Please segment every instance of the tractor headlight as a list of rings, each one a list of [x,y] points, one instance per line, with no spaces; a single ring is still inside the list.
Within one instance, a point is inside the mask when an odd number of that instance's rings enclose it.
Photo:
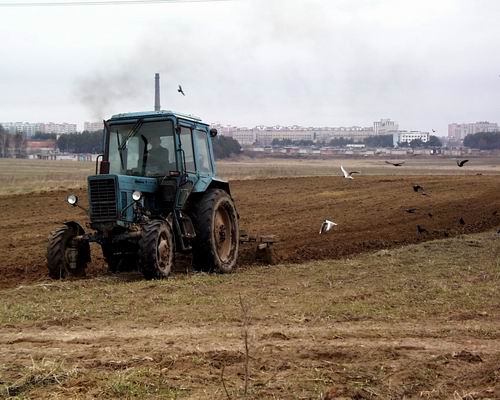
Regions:
[[[78,202],[78,197],[76,196],[77,195],[71,194],[67,196],[67,202],[72,206],[76,206]]]
[[[136,190],[132,194],[132,199],[136,202],[140,201],[142,197],[142,193],[141,192]]]

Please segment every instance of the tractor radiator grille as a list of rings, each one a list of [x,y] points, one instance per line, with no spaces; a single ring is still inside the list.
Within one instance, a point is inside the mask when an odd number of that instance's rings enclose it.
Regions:
[[[96,222],[113,221],[117,219],[117,209],[116,198],[115,179],[99,179],[89,181],[89,187],[92,222]]]

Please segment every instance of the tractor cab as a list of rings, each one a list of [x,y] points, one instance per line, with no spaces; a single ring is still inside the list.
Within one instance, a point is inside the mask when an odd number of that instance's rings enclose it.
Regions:
[[[193,267],[200,270],[226,272],[231,271],[236,262],[239,241],[238,216],[227,182],[216,178],[216,169],[211,140],[218,133],[196,117],[167,111],[151,112],[118,114],[104,122],[104,151],[100,165],[96,166],[96,175],[88,177],[89,216],[91,228],[96,232],[92,234],[85,234],[81,226],[72,221],[49,241],[48,262],[50,276],[71,275],[89,260],[88,245],[93,242],[100,244],[111,271],[139,268],[147,279],[166,277],[172,268],[174,252],[193,253]],[[51,249],[59,248],[65,242],[65,252],[71,252],[63,257],[51,257]],[[67,200],[71,205],[78,206],[78,199],[71,195]]]

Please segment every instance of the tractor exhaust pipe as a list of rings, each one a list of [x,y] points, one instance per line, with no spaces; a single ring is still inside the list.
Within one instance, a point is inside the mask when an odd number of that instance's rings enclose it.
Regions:
[[[156,111],[160,111],[161,108],[160,103],[160,75],[161,74],[157,73],[155,75],[155,101],[154,110]]]

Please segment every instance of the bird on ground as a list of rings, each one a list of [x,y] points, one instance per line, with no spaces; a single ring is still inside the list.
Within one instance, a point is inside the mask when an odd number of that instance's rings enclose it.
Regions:
[[[183,90],[181,85],[178,85],[178,87],[177,91],[183,95],[184,97],[185,95],[185,94]]]
[[[334,226],[339,225],[336,223],[327,219],[325,219],[322,224],[320,229],[319,234],[324,234],[330,231]]]
[[[417,210],[417,208],[409,208],[404,210],[408,213],[415,213]]]
[[[463,217],[460,217],[459,221],[460,225],[465,225],[465,221],[464,221]]]
[[[413,187],[414,192],[420,193],[421,195],[426,196],[430,196],[425,192],[423,187],[417,184],[414,184]]]
[[[419,225],[417,225],[417,233],[420,234],[428,233],[428,231],[423,227]]]
[[[386,164],[388,164],[392,165],[396,167],[400,167],[401,166],[405,163],[404,161],[400,162],[396,162],[394,163],[389,161],[385,161]]]
[[[459,167],[463,167],[465,163],[466,163],[470,160],[466,159],[464,160],[456,160],[457,166]]]
[[[358,174],[361,172],[357,171],[353,171],[349,172],[341,165],[341,169],[344,176],[344,178],[349,179],[355,179],[352,176],[352,174]]]

